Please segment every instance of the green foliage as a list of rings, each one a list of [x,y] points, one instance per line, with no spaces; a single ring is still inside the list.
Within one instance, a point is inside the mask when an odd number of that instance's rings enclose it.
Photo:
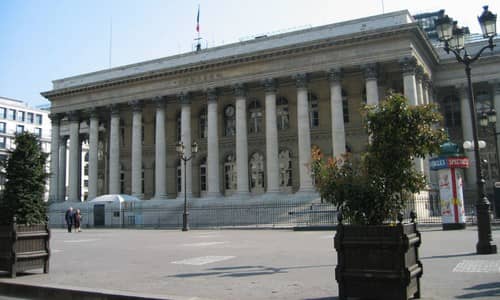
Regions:
[[[0,223],[11,223],[14,216],[17,218],[17,223],[22,224],[41,224],[45,223],[46,217],[46,205],[44,201],[45,185],[48,175],[45,170],[45,166],[47,154],[42,152],[37,137],[33,134],[26,132],[16,135],[15,141],[16,149],[10,152],[10,156],[4,165],[6,176],[5,190],[0,200]]]
[[[404,96],[397,94],[391,94],[377,106],[366,106],[362,109],[365,115],[366,127],[371,141],[367,150],[358,161],[348,154],[340,158],[323,160],[318,149],[313,150],[312,170],[315,175],[316,185],[323,199],[336,205],[342,212],[345,219],[352,224],[381,224],[388,221],[395,220],[397,213],[403,209],[408,195],[419,191],[425,187],[425,177],[415,170],[413,158],[425,156],[439,151],[439,146],[445,139],[445,133],[435,126],[442,118],[433,105],[409,106]]]

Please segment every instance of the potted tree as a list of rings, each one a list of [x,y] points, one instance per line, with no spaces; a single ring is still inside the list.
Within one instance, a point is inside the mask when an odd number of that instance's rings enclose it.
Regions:
[[[406,299],[420,296],[420,287],[419,280],[423,272],[421,263],[418,258],[418,248],[421,242],[420,234],[416,228],[415,215],[412,216],[413,223],[403,224],[402,212],[411,195],[418,192],[425,187],[425,177],[415,170],[413,159],[437,152],[446,135],[434,125],[442,119],[433,105],[409,106],[403,95],[391,94],[377,106],[366,106],[362,109],[370,141],[366,152],[358,158],[348,155],[338,158],[323,159],[318,149],[313,150],[312,169],[315,175],[316,186],[322,198],[336,205],[339,210],[339,223],[334,240],[334,244],[338,257],[338,263],[335,272],[339,288],[339,298],[356,297],[382,299]]]
[[[15,149],[10,152],[10,156],[3,166],[5,173],[5,189],[0,198],[0,269],[9,272],[11,277],[15,277],[17,272],[41,268],[46,274],[49,270],[49,261],[50,253],[49,246],[50,234],[46,214],[46,203],[44,202],[45,184],[48,175],[45,169],[47,154],[43,153],[37,137],[31,133],[25,132],[15,136]]]

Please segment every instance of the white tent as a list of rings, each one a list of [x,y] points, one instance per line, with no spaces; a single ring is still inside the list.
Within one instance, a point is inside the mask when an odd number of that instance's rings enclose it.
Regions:
[[[92,207],[93,213],[93,221],[95,226],[114,226],[133,225],[142,223],[142,214],[135,209],[136,205],[142,201],[138,198],[130,195],[122,194],[107,194],[96,197],[88,203]]]
[[[122,194],[105,194],[107,195],[102,195],[97,197],[90,201],[90,202],[95,203],[99,203],[97,202],[104,203],[116,203],[131,202],[142,201],[138,198],[130,195]]]

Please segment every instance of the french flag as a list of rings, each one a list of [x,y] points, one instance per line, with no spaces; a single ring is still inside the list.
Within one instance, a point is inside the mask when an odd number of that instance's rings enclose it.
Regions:
[[[196,30],[199,34],[199,28],[200,30],[199,24],[200,10],[200,6],[198,6],[197,20],[196,29]]]

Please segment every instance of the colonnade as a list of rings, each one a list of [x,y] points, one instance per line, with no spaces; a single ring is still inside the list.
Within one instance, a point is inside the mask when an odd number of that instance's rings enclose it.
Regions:
[[[148,103],[153,103],[155,108],[155,168],[154,199],[165,199],[167,195],[166,148],[166,119],[166,95],[159,95],[151,99],[131,101],[126,104],[132,107],[131,176],[131,191],[133,196],[142,197],[142,180],[143,138],[142,128],[143,108]],[[64,169],[66,165],[66,142],[61,142],[61,119],[66,117],[69,124],[70,134],[68,201],[80,201],[78,183],[78,164],[80,114],[76,110],[65,113],[52,114],[52,139],[50,197],[54,201],[61,201],[65,200],[64,187],[66,181]],[[293,76],[296,88],[297,109],[298,177],[298,192],[312,192],[314,188],[309,166],[311,159],[311,131],[309,117],[308,90],[308,75],[304,73]],[[264,78],[261,82],[264,91],[265,107],[265,127],[266,185],[268,194],[278,192],[280,187],[279,171],[277,113],[276,103],[278,86],[276,78]],[[246,85],[242,83],[231,86],[234,98],[236,130],[235,140],[237,183],[237,193],[242,195],[249,194],[247,107],[247,92]],[[215,89],[209,89],[205,92],[207,104],[207,196],[214,197],[221,195],[220,187],[219,158],[218,98]],[[328,71],[330,93],[331,137],[332,152],[335,157],[346,151],[346,135],[344,125],[342,100],[342,68],[335,68]],[[107,184],[107,192],[111,194],[120,194],[120,106],[116,104],[106,107],[109,117]],[[419,75],[419,69],[415,58],[400,60],[404,94],[412,105],[426,104],[432,101],[432,95],[427,75]],[[98,196],[97,184],[98,172],[97,156],[99,121],[96,109],[87,113],[89,125],[89,183],[88,200]],[[192,131],[191,126],[191,101],[189,93],[182,93],[177,96],[181,110],[181,140],[185,147],[185,156],[191,156]],[[379,101],[378,64],[370,64],[361,67],[364,74],[367,103],[376,105]],[[185,181],[187,195],[192,196],[192,165],[188,160],[185,175],[180,176]],[[424,173],[424,162],[416,162],[416,168]],[[181,186],[184,193],[184,181]]]

